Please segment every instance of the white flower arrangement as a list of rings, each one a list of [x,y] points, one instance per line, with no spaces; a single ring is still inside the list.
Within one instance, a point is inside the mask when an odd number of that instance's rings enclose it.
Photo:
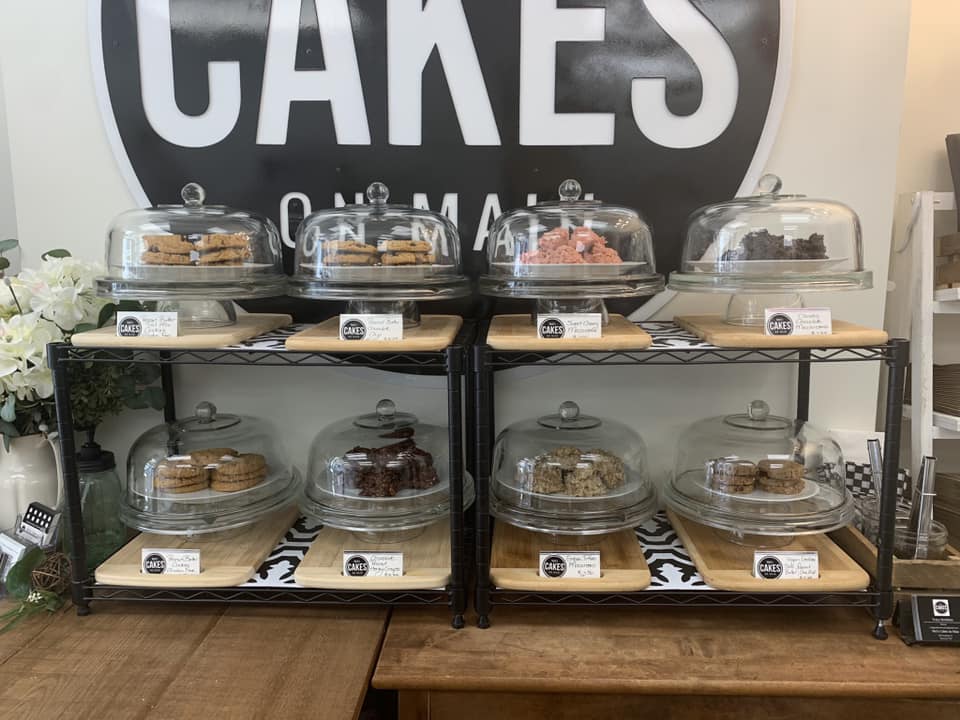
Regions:
[[[97,327],[101,312],[108,302],[95,295],[94,279],[102,271],[100,266],[73,258],[65,251],[55,251],[44,255],[39,269],[24,269],[18,276],[2,279],[5,286],[0,286],[0,432],[5,438],[37,432],[41,424],[52,424],[53,416],[52,400],[53,390],[52,376],[46,360],[46,344],[67,339],[75,332]]]

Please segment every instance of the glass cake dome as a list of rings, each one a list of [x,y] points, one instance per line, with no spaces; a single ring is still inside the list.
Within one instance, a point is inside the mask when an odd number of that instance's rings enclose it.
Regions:
[[[231,300],[284,296],[286,289],[279,233],[270,219],[256,214],[219,205],[205,205],[205,189],[194,182],[181,189],[183,204],[129,210],[114,218],[106,233],[106,274],[97,280],[97,292],[101,296],[122,300],[157,301],[159,310],[178,310],[181,324],[199,327],[231,324],[236,319]]]
[[[415,415],[398,411],[393,401],[385,399],[377,403],[375,412],[341,420],[322,429],[311,444],[307,480],[301,503],[301,511],[326,525],[351,531],[376,542],[400,541],[414,536],[433,523],[448,517],[450,508],[448,428],[420,422]],[[464,475],[463,508],[472,504],[474,494],[472,480]]]
[[[636,210],[593,200],[580,200],[581,184],[569,178],[559,186],[559,201],[543,202],[530,207],[511,210],[499,216],[491,228],[487,242],[488,271],[480,280],[481,293],[493,296],[545,300],[574,300],[633,297],[657,294],[663,289],[663,277],[656,272],[652,230]]]
[[[463,274],[459,234],[454,224],[442,214],[401,204],[388,204],[389,190],[385,184],[376,181],[366,189],[368,204],[327,209],[312,213],[300,225],[297,232],[294,275],[290,282],[289,293],[294,296],[316,299],[351,301],[351,312],[403,312],[409,316],[414,313],[413,302],[458,298],[470,295],[470,284]]]
[[[200,402],[192,417],[151,428],[139,437],[130,450],[127,465],[127,484],[120,511],[123,523],[139,531],[176,535],[200,535],[239,528],[252,523],[264,515],[294,503],[299,487],[299,480],[275,431],[267,422],[257,418],[219,413],[212,403]]]
[[[702,420],[691,425],[680,437],[674,472],[666,486],[665,501],[672,510],[696,522],[729,532],[736,541],[752,535],[791,537],[795,535],[823,533],[848,525],[854,517],[854,501],[845,486],[844,463],[839,445],[825,432],[806,422],[772,415],[766,401],[756,400],[750,403],[747,412]]]
[[[776,175],[766,174],[759,180],[757,194],[703,207],[693,212],[687,221],[680,270],[670,274],[669,288],[678,291],[792,295],[773,301],[738,299],[728,311],[728,320],[736,324],[757,324],[762,321],[763,306],[800,306],[799,292],[868,289],[872,287],[872,273],[864,269],[861,229],[858,216],[851,208],[839,202],[780,193],[782,182]]]
[[[567,401],[561,404],[557,413],[515,423],[504,429],[497,438],[493,454],[491,494],[491,511],[498,519],[525,529],[557,535],[592,536],[634,527],[650,518],[656,511],[656,495],[646,473],[646,448],[640,436],[622,423],[581,414],[577,403]]]

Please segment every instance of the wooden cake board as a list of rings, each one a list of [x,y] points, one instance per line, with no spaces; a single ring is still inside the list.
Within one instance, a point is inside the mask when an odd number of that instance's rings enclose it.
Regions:
[[[261,334],[291,324],[292,316],[284,314],[238,314],[236,323],[230,326],[211,328],[181,328],[181,334],[175,337],[117,337],[115,325],[75,334],[71,339],[72,344],[79,347],[98,347],[109,348],[114,347],[144,349],[217,349],[237,344]]]
[[[404,328],[402,340],[367,341],[343,340],[339,339],[339,317],[334,317],[293,335],[286,340],[286,349],[292,351],[319,352],[344,351],[373,352],[422,351],[439,351],[448,347],[454,340],[463,322],[462,317],[449,315],[422,315],[419,327]]]
[[[529,314],[496,315],[491,322],[486,341],[493,349],[501,350],[631,350],[648,348],[652,343],[652,337],[642,329],[619,314],[609,314],[608,326],[602,327],[602,338],[578,338],[540,339]]]
[[[834,347],[869,346],[884,344],[888,341],[888,334],[884,331],[865,327],[841,320],[832,319],[833,332],[828,335],[782,336],[765,335],[762,327],[730,325],[726,323],[721,315],[692,315],[690,316],[677,316],[673,319],[677,324],[714,346],[726,348],[807,348]]]
[[[870,583],[869,575],[837,545],[824,534],[796,536],[790,544],[777,548],[772,552],[798,550],[815,551],[819,553],[820,578],[816,580],[767,580],[753,576],[752,571],[755,548],[739,545],[721,538],[715,529],[684,518],[668,509],[668,517],[705,582],[716,589],[743,592],[799,592],[803,591],[822,592],[839,592],[864,590]]]
[[[211,588],[234,587],[245,583],[253,576],[299,516],[297,507],[291,507],[272,514],[245,528],[241,534],[231,534],[223,539],[207,540],[171,535],[141,533],[96,569],[95,578],[98,583],[121,586],[172,588]],[[141,573],[141,552],[142,548],[157,549],[199,549],[201,556],[201,571],[199,575],[154,575]]]
[[[448,519],[431,524],[419,535],[406,542],[383,544],[364,542],[348,531],[327,527],[321,530],[295,572],[294,579],[303,587],[348,590],[409,590],[442,588],[449,583],[451,571],[450,523]],[[403,552],[404,574],[400,577],[351,577],[343,575],[343,552]]]
[[[643,590],[651,583],[651,575],[636,533],[630,529],[599,536],[586,543],[554,543],[548,535],[519,528],[504,522],[497,522],[493,537],[490,574],[492,583],[499,588],[515,590],[544,591],[585,591],[626,592]],[[579,551],[599,549],[601,558],[601,578],[549,578],[539,576],[539,552],[544,551]]]

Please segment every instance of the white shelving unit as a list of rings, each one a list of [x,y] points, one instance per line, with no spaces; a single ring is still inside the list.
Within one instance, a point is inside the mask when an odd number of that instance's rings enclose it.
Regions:
[[[933,441],[939,439],[960,439],[960,417],[933,411],[934,317],[939,314],[960,314],[960,288],[935,290],[935,217],[937,212],[954,211],[956,207],[954,193],[930,191],[921,191],[912,196],[911,219],[907,229],[909,243],[912,251],[913,285],[911,323],[911,405],[904,406],[904,416],[911,420],[911,465],[916,478],[920,457],[933,454]]]

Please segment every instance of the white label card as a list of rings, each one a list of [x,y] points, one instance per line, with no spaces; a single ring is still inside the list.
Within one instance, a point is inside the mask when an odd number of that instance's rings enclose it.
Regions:
[[[356,341],[378,341],[403,340],[403,314],[340,314],[339,336],[341,340]]]
[[[567,313],[565,314],[537,314],[537,332],[540,339],[558,339],[600,338],[602,334],[602,313]]]
[[[819,556],[817,551],[772,551],[758,550],[754,552],[753,577],[764,580],[811,580],[819,578]]]
[[[600,551],[541,551],[539,555],[539,568],[538,573],[540,577],[553,578],[601,578]]]
[[[201,554],[199,549],[158,549],[142,548],[141,553],[141,573],[155,575],[199,575],[201,571]]]
[[[343,576],[348,577],[402,577],[404,572],[404,561],[402,552],[381,552],[343,551]]]
[[[132,312],[125,311],[117,313],[116,333],[118,337],[177,337],[179,333],[178,313],[174,312]]]
[[[830,308],[765,308],[764,335],[772,336],[828,335],[832,333],[832,320]]]

